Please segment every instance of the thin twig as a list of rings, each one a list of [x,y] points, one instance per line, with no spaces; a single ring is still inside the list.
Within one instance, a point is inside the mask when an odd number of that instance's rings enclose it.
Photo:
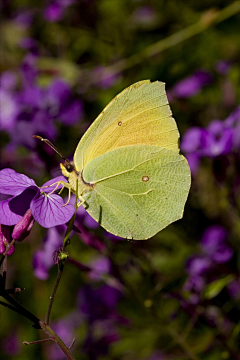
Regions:
[[[23,344],[27,345],[31,345],[41,343],[47,342],[54,341],[54,339],[50,337],[48,338],[39,340],[28,342],[29,341],[24,341]]]
[[[4,253],[3,254],[2,258],[0,260],[0,266],[1,266],[5,258],[8,253],[8,252],[15,243],[16,240],[14,238],[9,244],[6,249]]]
[[[57,277],[52,294],[50,298],[50,300],[46,316],[45,321],[45,322],[47,325],[49,324],[50,316],[53,304],[54,299],[56,294],[57,289],[61,278],[64,267],[64,266],[61,262],[58,267],[58,273]]]
[[[207,12],[203,13],[199,21],[165,38],[160,40],[145,48],[139,52],[132,55],[128,58],[119,60],[112,65],[106,68],[108,74],[110,72],[115,75],[123,71],[141,63],[145,59],[150,58],[161,53],[163,51],[173,47],[196,35],[198,35],[212,26],[217,24],[237,14],[240,10],[240,1],[236,1],[223,9],[218,11],[214,9],[211,9]],[[92,83],[100,81],[93,77],[89,79]]]

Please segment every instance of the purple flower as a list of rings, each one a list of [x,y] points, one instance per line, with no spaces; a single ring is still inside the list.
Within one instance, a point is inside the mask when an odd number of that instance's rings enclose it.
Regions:
[[[11,331],[11,335],[9,335],[4,339],[1,342],[1,348],[5,354],[13,358],[13,357],[17,356],[16,357],[21,353],[22,346],[20,336],[17,334],[15,329],[14,329]]]
[[[11,93],[3,88],[0,88],[0,110],[1,108],[0,115],[0,130],[2,131],[11,132],[14,128],[19,109],[19,106],[14,97]]]
[[[231,67],[231,61],[227,60],[220,60],[215,64],[215,68],[219,74],[224,75],[228,74],[229,71]]]
[[[232,129],[228,128],[225,128],[224,123],[223,121],[217,120],[213,120],[209,125],[207,128],[208,135],[207,138],[207,142],[206,146],[202,150],[202,154],[209,157],[216,157],[220,155],[224,155],[229,153],[232,151],[233,145],[233,133]]]
[[[115,307],[116,309],[117,304],[121,297],[121,292],[115,288],[111,287],[107,285],[102,285],[104,286],[94,288],[89,286],[86,286],[81,289],[79,293],[79,303],[81,311],[85,316],[88,320],[91,323],[97,320],[104,319],[111,317],[116,318],[116,312]]]
[[[92,270],[88,273],[89,278],[93,280],[97,281],[101,280],[104,276],[105,275],[109,274],[111,269],[111,265],[110,261],[107,257],[103,256],[102,256],[95,260],[90,263],[90,266]]]
[[[142,7],[137,7],[134,11],[131,17],[131,21],[132,21],[138,24],[147,25],[154,25],[157,19],[156,13],[152,7],[148,6],[140,6]]]
[[[125,318],[121,317],[116,311],[116,307],[121,296],[121,292],[115,288],[105,285],[99,287],[95,287],[86,286],[81,289],[79,293],[79,304],[81,312],[85,317],[88,323],[88,334],[83,346],[83,351],[87,353],[92,358],[96,358],[100,355],[106,355],[110,344],[120,338],[116,329],[116,325],[121,324],[125,325],[128,323]]]
[[[208,156],[206,157],[214,158],[231,153],[235,149],[240,149],[240,105],[227,117],[225,121],[218,120],[214,120],[210,123],[206,129],[198,127],[193,127],[188,130],[184,135],[181,144],[181,149],[185,154],[188,160],[193,174],[196,174],[199,166],[201,157]]]
[[[185,283],[183,287],[184,291],[191,292],[201,293],[201,291],[205,288],[206,284],[204,277],[202,276],[194,275],[196,276],[189,276],[189,277]]]
[[[233,130],[233,147],[238,150],[240,149],[240,106],[238,106],[226,119],[224,123],[226,128],[228,129],[229,128]]]
[[[99,66],[92,70],[92,76],[94,80],[94,84],[95,82],[97,84],[99,88],[103,89],[107,89],[115,84],[121,80],[121,75],[117,74],[116,74],[108,69],[108,68],[101,66]]]
[[[1,74],[0,81],[0,88],[3,89],[7,90],[11,90],[15,89],[15,88],[17,84],[17,76],[14,71],[7,70]]]
[[[227,262],[231,259],[233,255],[233,251],[228,245],[226,241],[228,234],[226,229],[220,226],[216,225],[215,226],[211,226],[205,230],[205,231],[201,240],[201,246],[204,253],[212,260],[217,263],[223,263]]]
[[[240,298],[240,281],[237,279],[234,280],[227,285],[227,289],[228,291],[230,296],[234,299],[239,300]]]
[[[15,225],[20,221],[28,209],[30,209],[33,217],[40,225],[47,228],[62,224],[64,224],[70,220],[74,213],[74,207],[69,204],[65,206],[62,198],[58,195],[54,193],[50,193],[54,190],[54,186],[50,187],[51,184],[65,179],[61,176],[55,178],[47,182],[40,188],[35,184],[34,180],[30,179],[26,175],[20,174],[11,169],[4,169],[0,171],[0,193],[4,194],[13,195],[8,199],[0,202],[1,215],[0,219],[0,223],[6,225]]]
[[[15,14],[14,21],[15,23],[25,29],[27,29],[32,23],[34,18],[35,12],[35,10],[33,9],[30,10],[22,9],[18,11],[19,12]]]
[[[180,81],[170,90],[169,94],[171,98],[188,98],[194,96],[198,93],[199,93],[203,86],[209,85],[212,81],[212,76],[208,71],[204,70],[198,70],[192,75]]]
[[[44,242],[43,249],[41,250],[37,250],[34,255],[33,260],[34,276],[42,280],[46,280],[49,276],[49,270],[54,264],[53,258],[53,254],[62,244],[64,236],[64,227],[62,226],[56,226],[58,227],[53,227],[49,229],[48,230],[46,238]]]
[[[71,5],[76,1],[73,0],[55,0],[49,5],[45,8],[44,15],[45,19],[50,22],[56,22],[62,19],[64,14],[65,9]]]
[[[38,53],[38,44],[36,40],[32,38],[22,38],[19,43],[19,46],[23,49],[27,50],[34,55],[37,55]]]
[[[209,268],[211,264],[211,262],[208,258],[201,256],[195,256],[191,258],[190,258],[187,263],[187,271],[189,275],[194,276],[199,276],[206,272]]]

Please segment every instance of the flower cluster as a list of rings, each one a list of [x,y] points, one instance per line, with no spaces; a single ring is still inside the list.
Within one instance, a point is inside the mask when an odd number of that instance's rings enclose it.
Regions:
[[[108,352],[109,345],[119,339],[119,335],[116,329],[116,325],[121,324],[127,325],[128,321],[117,313],[116,308],[117,304],[122,296],[121,292],[117,289],[107,285],[103,285],[99,287],[95,287],[86,285],[79,292],[79,307],[82,314],[88,324],[88,334],[83,346],[83,351],[91,355],[92,358],[97,358],[102,355],[106,355]]]
[[[202,254],[191,257],[188,261],[186,270],[188,275],[188,279],[184,285],[184,291],[191,293],[190,300],[191,302],[198,303],[200,297],[202,292],[205,288],[208,282],[212,281],[216,279],[216,274],[214,270],[218,265],[227,263],[231,259],[233,255],[233,251],[227,242],[228,234],[227,230],[221,226],[217,225],[213,225],[206,229],[201,239],[200,244]]]
[[[38,133],[50,139],[55,139],[58,131],[56,125],[57,121],[63,125],[71,126],[82,118],[83,110],[83,106],[81,101],[74,98],[71,88],[66,81],[57,78],[47,87],[40,87],[37,83],[38,70],[36,64],[36,56],[32,54],[28,54],[23,61],[21,67],[20,76],[10,70],[2,73],[0,80],[1,84],[0,97],[1,105],[0,122],[1,130],[7,132],[10,137],[11,143],[7,148],[11,148],[21,144],[31,148],[35,148],[35,142],[31,135]],[[22,84],[18,90],[20,80]],[[30,40],[28,38],[28,46]]]
[[[188,130],[184,135],[181,144],[181,149],[185,154],[194,175],[197,171],[200,163],[200,159],[203,157],[215,158],[221,155],[225,155],[235,151],[240,151],[240,105],[223,121],[219,120],[214,120],[209,124],[207,128],[193,127]]]

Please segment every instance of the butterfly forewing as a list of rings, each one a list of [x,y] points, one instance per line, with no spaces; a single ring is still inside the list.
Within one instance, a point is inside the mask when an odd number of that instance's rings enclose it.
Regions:
[[[154,145],[169,149],[178,152],[179,148],[178,144],[179,134],[175,121],[171,116],[171,112],[165,91],[165,84],[161,82],[157,82],[151,83],[148,79],[134,84],[126,89],[113,99],[93,123],[84,135],[79,143],[74,155],[74,162],[76,167],[79,171],[85,167],[88,162],[105,153],[124,146],[143,144],[148,145]]]

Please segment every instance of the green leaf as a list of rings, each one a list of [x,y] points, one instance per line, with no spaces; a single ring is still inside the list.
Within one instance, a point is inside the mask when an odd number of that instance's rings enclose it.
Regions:
[[[235,279],[234,275],[231,274],[225,277],[214,281],[207,285],[206,289],[205,290],[204,297],[207,299],[211,299],[218,295],[223,289],[224,287]]]

